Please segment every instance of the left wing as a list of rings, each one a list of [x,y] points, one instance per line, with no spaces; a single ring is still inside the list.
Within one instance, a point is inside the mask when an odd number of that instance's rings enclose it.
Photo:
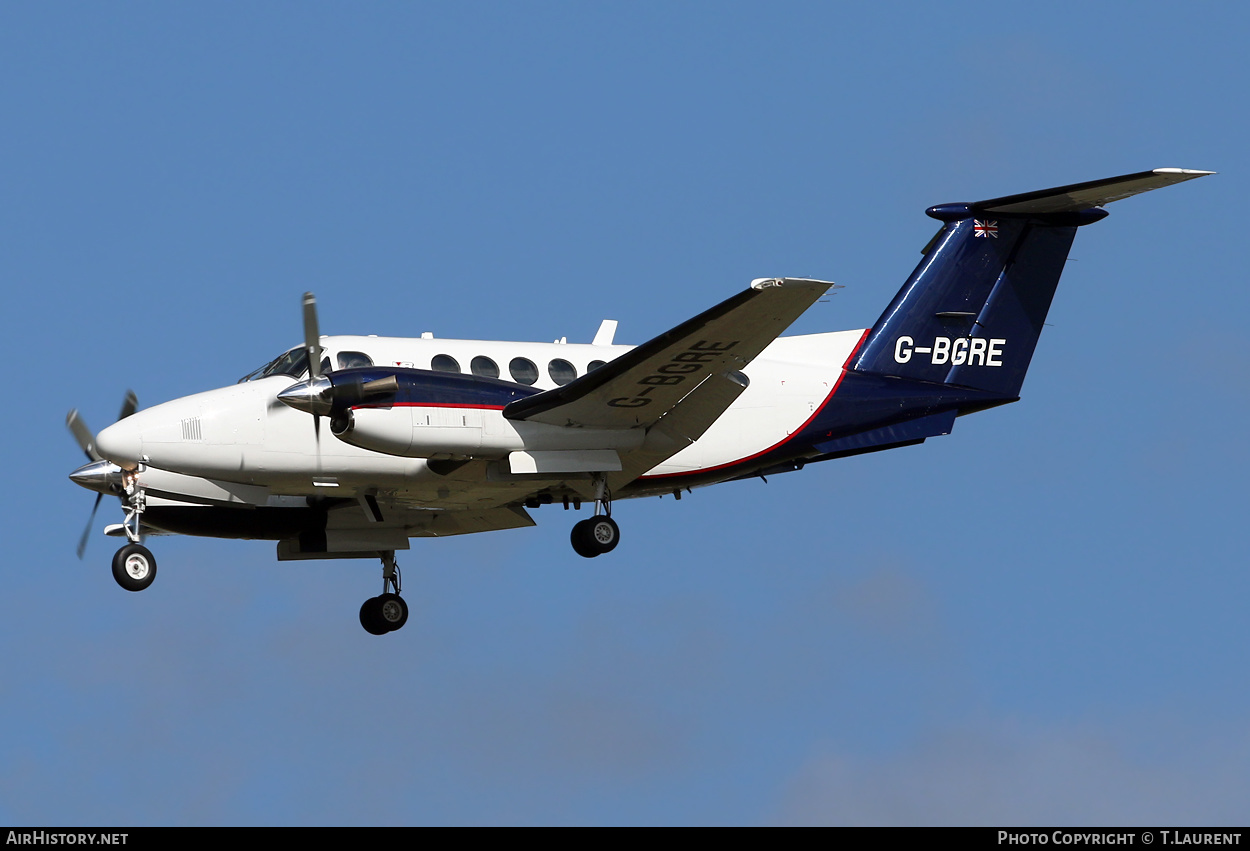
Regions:
[[[746,366],[834,284],[808,278],[757,279],[744,291],[566,385],[510,403],[503,412],[506,418],[572,427],[620,429],[648,427],[656,423],[711,376],[718,376]],[[712,394],[732,401],[736,394]],[[713,420],[723,412],[723,407],[712,415]]]

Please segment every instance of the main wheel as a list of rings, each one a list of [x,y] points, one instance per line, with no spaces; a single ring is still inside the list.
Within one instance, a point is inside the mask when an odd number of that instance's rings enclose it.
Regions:
[[[620,538],[619,526],[609,517],[605,515],[591,518],[589,529],[590,536],[599,553],[606,553],[611,551],[618,545]]]
[[[571,542],[575,551],[583,557],[592,558],[611,551],[618,545],[620,537],[619,526],[609,517],[604,515],[584,519],[573,526],[571,534]]]
[[[408,618],[408,606],[401,596],[391,593],[386,593],[377,598],[379,600],[378,609],[381,621],[386,627],[388,631],[396,631],[404,626]]]
[[[362,627],[372,635],[383,635],[389,631],[387,624],[383,621],[381,609],[381,598],[373,597],[365,600],[360,609],[359,617]]]
[[[129,544],[119,549],[113,557],[112,570],[114,578],[121,587],[132,592],[142,591],[151,585],[155,578],[157,567],[155,558],[147,548],[139,544]]]
[[[573,549],[579,555],[586,558],[593,558],[601,554],[594,543],[589,527],[593,517],[578,522],[572,527],[570,538]]]

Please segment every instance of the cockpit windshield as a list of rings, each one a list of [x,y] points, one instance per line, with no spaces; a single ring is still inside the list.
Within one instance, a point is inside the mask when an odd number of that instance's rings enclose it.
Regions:
[[[241,378],[238,383],[261,379],[276,375],[285,375],[298,379],[308,371],[308,355],[306,349],[300,345],[285,352],[267,364]]]

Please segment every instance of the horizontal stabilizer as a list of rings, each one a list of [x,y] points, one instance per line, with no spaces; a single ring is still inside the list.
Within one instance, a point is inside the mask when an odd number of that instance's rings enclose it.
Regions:
[[[1008,214],[1035,214],[1075,212],[1097,207],[1142,193],[1214,173],[1209,171],[1173,168],[1160,168],[1154,170],[976,202],[968,205],[972,210]]]

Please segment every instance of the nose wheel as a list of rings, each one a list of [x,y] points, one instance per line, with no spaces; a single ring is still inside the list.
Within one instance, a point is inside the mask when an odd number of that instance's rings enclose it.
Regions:
[[[129,541],[115,553],[112,563],[112,571],[115,580],[123,589],[134,592],[142,591],[153,583],[157,570],[156,560],[150,550],[140,543],[141,517],[146,508],[146,498],[144,490],[140,486],[135,472],[124,472],[123,477],[126,517],[121,526]]]
[[[134,592],[142,591],[151,585],[155,578],[157,567],[155,558],[147,548],[140,544],[134,543],[122,547],[115,553],[112,564],[113,577],[123,589]]]
[[[408,606],[400,595],[401,585],[400,573],[392,550],[382,554],[384,591],[381,595],[367,599],[361,606],[359,616],[362,627],[372,635],[382,635],[402,628],[408,619],[409,613]]]

